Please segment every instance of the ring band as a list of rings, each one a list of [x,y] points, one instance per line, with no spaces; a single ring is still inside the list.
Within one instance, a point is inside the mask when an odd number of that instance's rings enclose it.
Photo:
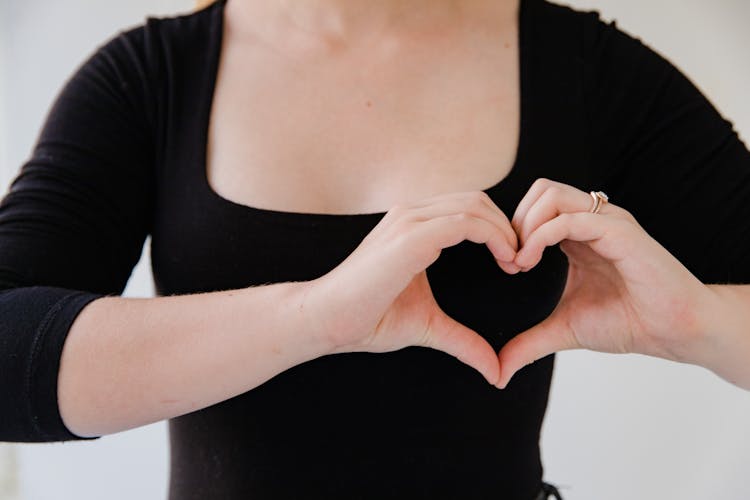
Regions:
[[[591,195],[593,199],[593,203],[591,208],[590,208],[589,212],[595,213],[599,213],[601,206],[608,202],[608,196],[604,192],[600,191],[590,191],[590,195]]]

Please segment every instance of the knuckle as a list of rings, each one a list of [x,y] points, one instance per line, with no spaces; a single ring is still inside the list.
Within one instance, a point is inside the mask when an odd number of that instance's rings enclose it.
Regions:
[[[625,237],[633,229],[633,225],[628,221],[621,219],[614,219],[613,223],[608,228],[607,232],[614,237],[619,238]]]
[[[543,189],[547,188],[553,182],[549,179],[544,177],[539,177],[533,182],[531,187],[538,189],[540,188]]]
[[[621,211],[623,217],[628,221],[638,226],[638,222],[633,214],[629,211],[623,208],[619,207]]]
[[[563,189],[558,185],[549,185],[545,191],[544,196],[553,200],[557,200],[561,198],[563,194]]]
[[[471,196],[468,204],[470,209],[476,211],[483,210],[486,205],[487,201],[486,193],[480,192],[476,193]]]
[[[557,216],[561,223],[562,222],[566,224],[573,222],[576,217],[576,213],[568,212],[564,212]]]
[[[453,216],[456,220],[458,222],[462,224],[466,223],[473,219],[469,212],[464,211],[458,213]]]
[[[392,206],[388,212],[388,214],[391,214],[397,217],[402,215],[404,213],[406,209],[404,205],[399,203]]]
[[[535,207],[545,207],[551,205],[555,205],[555,201],[556,195],[554,187],[547,187],[542,190],[535,201],[533,205]]]
[[[487,202],[494,204],[494,200],[489,196],[489,194],[484,191],[479,191],[480,198],[484,201]]]
[[[623,233],[626,233],[631,232],[638,227],[637,224],[633,224],[633,222],[629,220],[625,219],[620,219],[618,225]]]

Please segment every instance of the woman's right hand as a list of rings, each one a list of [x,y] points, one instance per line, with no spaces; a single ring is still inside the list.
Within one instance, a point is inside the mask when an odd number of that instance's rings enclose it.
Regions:
[[[477,370],[493,385],[498,382],[500,373],[498,357],[489,343],[475,331],[450,318],[436,303],[428,282],[425,269],[437,260],[443,248],[455,245],[465,240],[486,244],[502,269],[512,275],[520,270],[513,262],[518,247],[516,234],[507,217],[484,191],[442,194],[412,204],[394,206],[346,259],[328,273],[310,282],[304,306],[331,345],[331,353],[363,351],[372,352],[388,352],[411,346],[424,346],[444,351]]]

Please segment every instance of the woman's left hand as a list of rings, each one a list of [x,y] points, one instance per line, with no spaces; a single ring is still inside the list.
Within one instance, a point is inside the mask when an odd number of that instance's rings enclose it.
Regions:
[[[562,350],[583,348],[607,353],[640,353],[678,361],[689,359],[689,354],[702,341],[711,293],[707,287],[643,229],[628,211],[611,202],[604,203],[597,214],[590,212],[593,200],[590,194],[568,185],[540,177],[534,182],[517,207],[511,222],[519,238],[519,249],[514,262],[527,271],[539,262],[545,247],[558,244],[569,260],[567,282],[559,303],[547,318],[511,339],[499,352],[501,371],[498,387],[504,388],[517,370],[544,356]]]

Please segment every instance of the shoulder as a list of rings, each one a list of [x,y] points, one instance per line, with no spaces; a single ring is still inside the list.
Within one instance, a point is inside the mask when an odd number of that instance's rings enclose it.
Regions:
[[[163,105],[177,92],[191,92],[193,87],[184,83],[196,81],[215,55],[220,36],[224,0],[220,0],[204,8],[186,13],[164,16],[148,16],[139,24],[126,27],[112,34],[94,47],[66,81],[63,93],[90,102],[97,101],[99,106],[106,104],[128,112],[128,116],[139,116],[145,119],[152,134],[168,108]]]
[[[547,0],[521,0],[521,12],[522,34],[525,29],[525,46],[530,53],[529,58],[535,67],[535,74],[547,81],[553,79],[561,84],[556,90],[587,96],[603,91],[609,93],[624,85],[644,83],[643,78],[650,83],[676,70],[675,66],[637,35],[626,31],[619,26],[616,19],[607,20],[598,10],[579,9]]]
[[[211,37],[220,35],[224,0],[219,0],[198,10],[162,16],[148,16],[139,24],[126,27],[114,33],[104,40],[92,51],[90,58],[103,57],[113,63],[131,64],[136,63],[143,69],[153,70],[170,66],[169,61],[199,56],[209,48],[207,41]]]
[[[580,10],[546,0],[521,0],[528,3],[529,21],[535,34],[534,43],[538,49],[537,59],[544,58],[543,65],[553,66],[561,77],[557,81],[568,82],[581,94],[583,107],[593,129],[602,131],[603,124],[625,126],[623,119],[635,129],[648,120],[657,120],[660,116],[677,112],[688,104],[701,106],[711,113],[711,104],[692,79],[649,42],[619,26],[616,19],[606,20],[598,10]],[[547,82],[554,75],[547,74]]]
[[[580,9],[547,0],[522,0],[526,5],[525,9],[529,13],[530,21],[538,36],[546,38],[550,44],[561,44],[570,50],[574,50],[587,64],[598,64],[603,62],[602,57],[617,58],[618,63],[633,63],[642,58],[649,58],[666,61],[662,55],[637,35],[621,28],[615,19],[606,20],[597,9]]]

